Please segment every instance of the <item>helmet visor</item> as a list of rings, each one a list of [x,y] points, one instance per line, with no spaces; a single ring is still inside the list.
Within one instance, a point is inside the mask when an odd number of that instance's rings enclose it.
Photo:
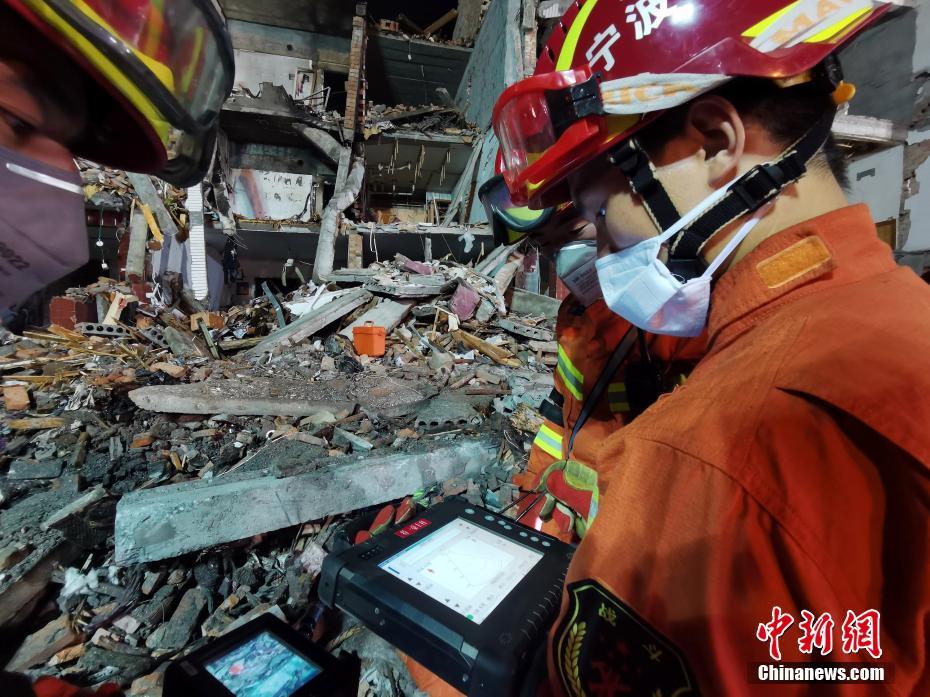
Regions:
[[[597,142],[603,129],[603,119],[598,114],[600,99],[596,92],[592,100],[590,94],[578,91],[591,80],[590,69],[583,68],[578,70],[549,73],[528,78],[508,88],[500,97],[494,111],[493,125],[501,146],[505,178],[515,204],[541,207],[537,195],[549,185],[558,182],[590,145]],[[595,110],[586,111],[593,103]]]
[[[534,210],[515,204],[512,199],[503,175],[497,175],[480,187],[478,195],[483,205],[497,245],[511,245],[538,232],[551,218],[553,213],[552,209]]]
[[[232,85],[234,68],[231,46],[222,15],[212,0],[23,0],[24,4],[45,21],[53,25],[75,48],[97,65],[90,52],[98,51],[106,56],[114,70],[106,70],[106,77],[119,87],[121,81],[127,80],[144,93],[169,122],[178,129],[190,132],[204,131],[214,121]]]

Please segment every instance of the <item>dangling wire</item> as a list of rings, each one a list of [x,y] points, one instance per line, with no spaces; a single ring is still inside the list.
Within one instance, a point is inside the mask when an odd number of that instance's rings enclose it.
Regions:
[[[95,246],[101,249],[101,270],[107,270],[108,268],[103,249],[104,245],[102,238],[102,231],[103,211],[98,211],[98,235]]]

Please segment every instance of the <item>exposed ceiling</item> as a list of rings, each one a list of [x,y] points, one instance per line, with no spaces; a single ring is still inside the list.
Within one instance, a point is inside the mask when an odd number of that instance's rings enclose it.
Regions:
[[[472,151],[472,145],[464,142],[461,137],[429,136],[416,133],[407,135],[399,134],[381,135],[366,141],[365,149],[367,173],[366,181],[369,191],[374,194],[383,193],[403,196],[410,195],[412,200],[424,201],[426,192],[451,193],[465,170]]]
[[[232,19],[337,36],[350,36],[356,5],[355,0],[219,0],[228,19]],[[397,20],[402,13],[420,27],[426,27],[459,5],[457,0],[378,0],[369,0],[368,5],[368,17],[373,20]]]
[[[355,8],[355,2],[342,0],[219,0],[227,18],[281,27],[297,29],[340,36],[351,34],[352,24]]]
[[[445,103],[436,93],[436,88],[445,88],[453,99],[457,92],[472,52],[470,49],[389,35],[376,34],[370,36],[366,63],[369,103],[374,104],[419,106],[432,104],[441,105]]]

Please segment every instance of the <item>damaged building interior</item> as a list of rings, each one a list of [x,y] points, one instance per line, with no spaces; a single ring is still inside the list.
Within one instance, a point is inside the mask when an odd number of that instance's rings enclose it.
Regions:
[[[540,578],[552,545],[571,549],[556,575],[557,588],[531,638],[539,645],[558,613],[567,561],[598,509],[597,476],[580,515],[571,495],[585,490],[573,463],[646,408],[632,377],[606,385],[627,332],[579,329],[571,303],[603,303],[593,245],[565,237],[564,257],[552,245],[502,230],[479,192],[503,169],[495,105],[505,89],[534,75],[570,29],[612,2],[619,17],[587,53],[587,61],[613,70],[612,40],[635,41],[694,20],[714,0],[368,0],[207,0],[180,4],[220,17],[231,54],[192,62],[231,88],[219,97],[202,176],[173,179],[104,164],[75,151],[84,217],[77,244],[87,246],[87,262],[2,308],[0,456],[0,658],[7,671],[60,696],[48,678],[108,695],[437,695],[408,655],[445,679],[466,672],[454,692],[511,695],[489,660],[469,632],[494,627],[501,646],[512,640],[483,610],[439,609],[472,624],[449,639],[430,643],[451,667],[445,674],[410,639],[391,640],[391,633],[427,633],[440,612],[381,628],[361,608],[361,560],[386,549],[414,569],[398,545],[430,522],[428,512],[451,504],[500,526],[538,544]],[[845,17],[844,32],[871,18],[839,51],[846,82],[855,85],[856,97],[838,110],[831,129],[837,152],[848,168],[847,199],[868,206],[886,257],[930,280],[930,183],[930,66],[930,8],[925,3],[835,0],[859,13]],[[233,687],[214,671],[213,687],[172,687],[167,673],[270,616],[334,659],[309,660],[313,673],[273,662],[287,678]],[[422,572],[451,574],[469,588],[500,581],[505,550],[468,537],[466,551]],[[65,16],[63,7],[155,7],[179,2],[3,1],[4,13]],[[569,679],[566,695],[698,695],[668,683],[630,692],[620,683],[600,691]],[[318,672],[351,674],[351,686],[301,693]],[[534,648],[514,640],[523,652],[510,677],[547,670]],[[670,358],[676,391],[707,348]],[[846,694],[929,694],[927,655],[920,655],[924,677],[911,689]],[[336,571],[339,591],[323,567],[338,556],[355,572]],[[775,694],[744,685],[745,692],[702,689],[702,695]],[[4,59],[0,49],[0,115],[6,111]],[[224,667],[237,680],[251,657]],[[584,439],[587,419],[604,424]],[[642,333],[639,357],[652,367]],[[464,512],[449,525],[471,525]]]

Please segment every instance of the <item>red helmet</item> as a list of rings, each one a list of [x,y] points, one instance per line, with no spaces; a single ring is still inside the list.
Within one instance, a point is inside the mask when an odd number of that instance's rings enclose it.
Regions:
[[[503,150],[506,180],[515,202],[543,206],[565,199],[565,188],[555,189],[572,170],[619,145],[667,109],[677,106],[736,77],[761,77],[797,83],[851,37],[890,8],[886,0],[754,0],[750,2],[712,0],[577,0],[563,17],[540,58],[535,75],[510,87],[500,96],[494,111],[494,126]]]

